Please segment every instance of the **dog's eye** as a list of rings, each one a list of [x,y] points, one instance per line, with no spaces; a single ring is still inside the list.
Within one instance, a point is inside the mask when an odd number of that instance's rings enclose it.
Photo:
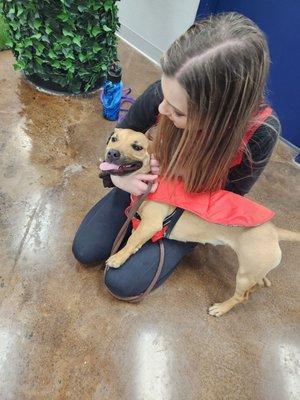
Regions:
[[[118,139],[116,137],[112,137],[111,140],[112,142],[116,142]]]
[[[143,149],[143,147],[139,145],[135,144],[133,144],[132,147],[134,150],[139,151]]]

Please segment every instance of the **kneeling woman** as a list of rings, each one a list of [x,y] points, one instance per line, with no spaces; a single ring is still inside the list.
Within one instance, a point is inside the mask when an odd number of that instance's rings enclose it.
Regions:
[[[77,231],[73,245],[74,256],[85,265],[108,259],[116,235],[125,221],[125,210],[130,202],[130,193],[139,195],[145,192],[149,181],[155,181],[159,172],[171,179],[182,179],[187,192],[215,191],[221,188],[243,195],[249,192],[268,162],[280,131],[280,125],[275,112],[267,108],[264,93],[270,62],[267,42],[263,33],[251,20],[237,13],[225,13],[205,19],[193,25],[171,45],[161,60],[162,78],[147,88],[134,104],[119,127],[144,132],[157,123],[155,139],[155,156],[152,160],[152,175],[114,176],[103,182],[106,187],[116,186],[89,211]],[[106,275],[106,286],[118,296],[125,297],[138,295],[146,290],[153,278],[159,261],[159,244],[148,241],[139,251],[132,256],[118,269],[109,269]],[[195,243],[182,243],[164,238],[165,260],[156,288],[168,278],[182,258],[195,247]],[[151,191],[157,190],[155,182]]]

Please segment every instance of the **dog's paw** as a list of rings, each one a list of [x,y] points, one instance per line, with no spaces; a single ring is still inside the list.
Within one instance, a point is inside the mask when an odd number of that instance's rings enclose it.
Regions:
[[[222,303],[216,303],[208,309],[208,314],[212,316],[219,317],[226,313],[228,311],[229,311],[228,307]]]
[[[123,254],[120,252],[117,253],[113,255],[106,261],[106,265],[107,265],[112,268],[118,268],[126,261],[128,257]]]
[[[112,268],[118,268],[120,267],[122,263],[121,262],[116,255],[111,256],[107,261],[106,259],[106,265],[107,265]]]

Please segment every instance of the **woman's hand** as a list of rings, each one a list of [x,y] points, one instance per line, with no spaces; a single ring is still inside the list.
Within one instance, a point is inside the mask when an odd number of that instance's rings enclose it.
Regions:
[[[141,195],[145,193],[148,187],[148,182],[153,182],[157,179],[157,175],[147,174],[135,174],[137,175],[119,176],[115,175],[111,175],[111,179],[114,185],[119,188],[125,191],[137,196]],[[151,188],[151,194],[156,190],[158,184],[156,181]]]
[[[147,190],[148,186],[148,182],[154,182],[150,192],[152,193],[156,191],[158,184],[155,180],[157,179],[159,172],[159,164],[152,154],[150,163],[151,169],[151,174],[139,174],[124,176],[111,175],[111,179],[114,185],[119,188],[134,195],[138,196],[144,194]]]

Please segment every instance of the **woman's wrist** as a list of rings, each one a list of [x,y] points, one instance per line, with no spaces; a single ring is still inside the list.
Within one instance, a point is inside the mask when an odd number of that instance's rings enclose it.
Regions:
[[[152,187],[151,192],[155,191],[157,187],[157,181],[156,183],[157,175],[147,174],[136,174],[138,175],[119,176],[113,175],[111,176],[113,184],[120,189],[137,196],[144,194],[147,191],[149,182],[154,182]]]

